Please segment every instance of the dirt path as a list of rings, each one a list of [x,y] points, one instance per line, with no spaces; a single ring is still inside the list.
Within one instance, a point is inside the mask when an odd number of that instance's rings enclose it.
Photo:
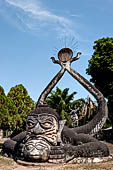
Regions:
[[[32,166],[26,167],[28,166],[15,165],[15,168],[11,169],[12,170],[113,170],[113,161],[108,161],[110,162],[95,163],[91,164],[93,163],[79,164],[59,164],[61,165],[57,164],[48,164],[50,163],[44,164],[39,164],[39,165],[34,167]]]
[[[40,164],[34,167],[35,166],[24,166],[16,164],[14,170],[63,170],[65,166],[66,165],[57,165],[53,164],[55,165],[45,164],[46,165],[42,164],[43,165]]]

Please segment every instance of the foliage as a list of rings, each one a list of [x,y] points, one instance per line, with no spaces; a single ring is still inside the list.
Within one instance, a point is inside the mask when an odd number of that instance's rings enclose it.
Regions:
[[[2,86],[0,86],[0,97],[1,95],[5,96],[5,94],[4,90]]]
[[[35,108],[35,106],[34,102],[30,97],[28,94],[27,90],[25,88],[21,83],[20,85],[16,85],[16,86],[11,88],[7,96],[7,97],[11,99],[16,107],[17,111],[17,114],[13,114],[16,115],[16,124],[15,131],[20,131],[25,130],[26,124],[26,118],[28,113]]]
[[[112,125],[113,128],[113,92],[111,96],[110,94],[108,98],[108,102],[109,114],[109,120],[108,118],[109,121],[109,125],[111,121]]]
[[[103,38],[98,40],[94,42],[96,44],[93,46],[94,52],[92,57],[89,61],[89,65],[87,69],[86,70],[87,74],[91,75],[91,80],[94,84],[103,94],[108,100],[109,112],[109,116],[112,122],[112,126],[113,124],[113,109],[112,105],[113,101],[113,38],[112,38],[106,37],[108,38]]]
[[[82,109],[85,103],[85,99],[81,98],[76,100],[75,100],[73,104],[74,108],[75,109],[77,114],[79,117],[82,116]]]
[[[80,126],[85,124],[92,119],[96,112],[96,106],[92,100],[88,97],[86,102],[86,100],[82,98],[75,100],[73,100],[76,93],[77,92],[74,92],[69,95],[68,96],[69,88],[65,88],[63,91],[59,88],[57,86],[56,91],[52,91],[48,97],[46,99],[46,103],[51,107],[56,110],[59,114],[61,119],[62,120],[66,119],[67,121],[67,125],[71,127],[74,127],[78,125]],[[78,121],[77,119],[78,116]]]
[[[23,85],[19,84],[21,85],[16,85],[16,86],[11,88],[7,96],[5,95],[4,90],[0,85],[0,128],[4,130],[5,131],[10,130],[8,131],[13,131],[14,134],[19,132],[23,130],[25,130],[26,122],[26,117],[29,112],[35,108],[35,105],[33,101],[28,94],[27,90],[25,89]]]
[[[73,101],[72,101],[76,92],[71,93],[70,95],[68,94],[69,90],[69,88],[66,88],[62,91],[60,88],[56,87],[56,91],[52,91],[50,94],[46,99],[46,103],[51,107],[56,110],[59,114],[61,119],[63,120],[66,119],[67,121],[67,125],[71,126],[72,122],[71,116],[67,113],[69,113],[73,103]]]
[[[5,95],[4,90],[0,85],[0,95],[1,93],[0,98],[0,128],[4,130],[5,132],[5,130],[10,129],[10,130],[14,128],[16,125],[17,113],[17,109],[13,102],[10,98]]]

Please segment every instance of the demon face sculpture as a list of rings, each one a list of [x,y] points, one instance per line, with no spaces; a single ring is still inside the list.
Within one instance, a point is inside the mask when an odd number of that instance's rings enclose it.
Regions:
[[[25,158],[30,160],[44,161],[48,160],[51,146],[55,146],[57,145],[58,133],[58,118],[59,120],[57,113],[52,110],[51,108],[47,107],[38,107],[37,109],[29,114],[27,118],[26,127],[26,135],[25,144],[23,148],[23,153]]]
[[[72,58],[73,54],[72,50],[68,48],[64,48],[59,51],[58,56],[59,61],[52,57],[53,63],[61,65],[61,69],[55,77],[51,81],[41,94],[38,100],[35,110],[28,114],[26,124],[26,131],[16,136],[11,139],[6,141],[3,145],[3,152],[9,156],[13,156],[13,158],[29,161],[43,162],[45,161],[57,163],[62,162],[67,162],[75,158],[80,157],[104,157],[109,156],[109,150],[107,146],[96,139],[92,136],[95,134],[102,128],[106,120],[108,113],[107,104],[101,92],[94,86],[77,72],[71,68],[71,63],[79,58],[81,53],[79,52],[76,57]],[[98,109],[96,114],[94,118],[89,122],[85,125],[79,127],[73,128],[69,128],[65,126],[64,127],[65,121],[59,120],[59,115],[52,109],[44,105],[44,101],[47,96],[58,82],[61,78],[65,72],[66,71],[75,79],[94,96],[97,101],[98,105]]]

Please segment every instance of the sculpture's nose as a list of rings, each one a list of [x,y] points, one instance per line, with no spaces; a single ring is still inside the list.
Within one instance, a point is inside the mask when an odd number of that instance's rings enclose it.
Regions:
[[[44,130],[40,125],[38,122],[35,127],[33,129],[33,133],[37,135],[40,134],[41,134],[45,131]]]

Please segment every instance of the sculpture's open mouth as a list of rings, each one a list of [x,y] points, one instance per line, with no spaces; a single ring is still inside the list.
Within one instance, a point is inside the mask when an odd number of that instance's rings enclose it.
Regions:
[[[39,139],[32,139],[25,143],[24,150],[23,148],[23,153],[26,159],[28,159],[32,161],[38,160],[43,161],[47,161],[49,156],[50,146],[50,145],[47,141],[42,138],[37,138]]]

